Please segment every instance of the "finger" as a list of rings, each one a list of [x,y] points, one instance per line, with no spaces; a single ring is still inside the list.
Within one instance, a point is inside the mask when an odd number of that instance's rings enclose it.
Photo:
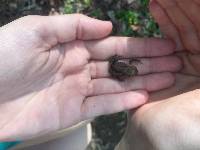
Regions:
[[[200,46],[199,39],[194,26],[191,22],[184,14],[178,6],[176,2],[177,1],[171,0],[157,0],[158,2],[164,9],[168,15],[170,19],[175,25],[178,30],[182,40],[182,42],[187,50],[189,50],[193,52],[198,52]]]
[[[149,6],[150,10],[150,11],[152,15],[156,21],[159,25],[160,30],[164,33],[165,36],[173,40],[176,44],[176,49],[177,51],[182,50],[183,50],[183,48],[181,40],[178,32],[176,28],[172,22],[171,22],[169,18],[165,12],[159,5],[155,0],[153,0],[152,2],[151,0],[150,7]]]
[[[200,0],[191,0],[197,3],[199,6],[200,4]]]
[[[125,92],[133,90],[139,90],[141,89],[146,90],[151,92],[154,91],[160,90],[166,88],[170,86],[174,83],[174,75],[173,75],[170,73],[159,73],[157,74],[152,74],[144,76],[137,76],[126,80],[122,82],[123,81],[119,81],[107,78],[99,79],[95,79],[90,82],[88,86],[88,96],[90,96],[102,94],[108,94]]]
[[[112,25],[110,22],[106,21],[102,21],[78,14],[74,14],[70,15],[50,16],[31,16],[34,17],[30,19],[34,20],[37,24],[38,21],[39,27],[38,31],[41,35],[43,40],[46,40],[52,43],[57,44],[57,42],[63,43],[66,42],[72,41],[76,39],[87,40],[94,39],[98,39],[102,38],[106,36],[110,33],[112,29]]]
[[[181,69],[181,73],[184,74],[189,75],[193,77],[195,76],[198,77],[200,73],[199,71],[200,69],[200,63],[199,58],[200,56],[198,55],[196,55],[188,53],[177,53],[177,54],[181,59],[184,65],[182,66],[185,66]]]
[[[97,96],[92,97],[88,97],[85,101],[82,106],[82,113],[84,116],[84,118],[91,118],[102,115],[115,113],[126,110],[135,108],[145,103],[148,99],[148,94],[144,91],[135,91],[133,92],[129,92],[117,94],[112,94]]]
[[[171,41],[162,39],[150,38],[146,39],[142,38],[137,38],[119,37],[110,37],[102,40],[90,41],[85,42],[85,45],[91,55],[92,59],[97,59],[104,60],[112,56],[117,54],[118,55],[130,58],[131,57],[146,57],[159,56],[168,55],[174,52],[174,45]]]
[[[195,27],[198,31],[199,34],[200,32],[200,18],[197,14],[199,13],[200,9],[200,4],[199,6],[196,2],[185,0],[176,0],[178,4],[181,9],[187,16],[192,22],[195,26]],[[199,49],[200,51],[200,46]]]
[[[138,71],[138,75],[143,75],[152,73],[167,72],[174,72],[178,71],[182,68],[182,64],[179,58],[174,56],[165,56],[167,57],[149,58],[143,58],[139,59],[140,61],[140,63],[133,63],[133,65],[137,67]],[[108,69],[109,71],[109,62],[103,61],[99,62],[95,61],[89,64],[89,66],[92,78],[98,78],[109,77],[110,75]]]

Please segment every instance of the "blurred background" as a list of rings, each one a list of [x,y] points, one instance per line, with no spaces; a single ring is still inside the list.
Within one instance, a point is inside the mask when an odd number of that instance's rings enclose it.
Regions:
[[[0,26],[10,22],[20,17],[27,15],[56,15],[60,14],[81,13],[96,18],[104,20],[111,20],[114,26],[112,34],[120,36],[143,37],[160,37],[161,35],[157,25],[149,13],[148,6],[149,0],[0,0]],[[88,147],[88,150],[113,150],[115,146],[120,140],[124,133],[126,128],[127,121],[125,112],[120,113],[108,116],[102,116],[97,118],[92,122],[93,132],[93,138],[91,143]]]

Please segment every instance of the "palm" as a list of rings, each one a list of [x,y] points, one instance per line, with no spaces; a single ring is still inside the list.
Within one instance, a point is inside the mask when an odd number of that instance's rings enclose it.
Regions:
[[[175,84],[171,87],[167,89],[161,91],[155,92],[152,93],[150,99],[151,102],[150,103],[145,105],[139,109],[138,108],[138,113],[139,115],[141,111],[142,113],[143,114],[151,114],[149,113],[153,110],[154,110],[158,113],[160,109],[159,108],[160,105],[167,106],[170,99],[178,95],[188,92],[192,91],[192,90],[200,88],[200,69],[199,65],[200,61],[198,59],[198,55],[193,55],[189,53],[181,52],[179,55],[182,59],[184,63],[183,70],[179,73],[176,74],[176,80]],[[137,113],[134,115],[137,116]],[[156,113],[154,112],[155,113],[151,113],[152,114]]]
[[[84,45],[83,41],[73,41],[67,44],[54,44],[48,41],[41,41],[41,37],[37,35],[34,38],[32,35],[30,40],[30,33],[24,29],[23,38],[19,40],[17,36],[13,40],[17,43],[21,43],[20,45],[16,45],[15,48],[21,59],[16,60],[14,59],[10,59],[14,62],[10,62],[13,68],[23,68],[23,70],[17,70],[10,72],[9,79],[14,82],[3,83],[2,93],[12,87],[12,91],[7,94],[2,95],[2,101],[4,102],[13,100],[11,104],[5,104],[14,111],[7,113],[3,113],[2,119],[6,122],[9,120],[9,126],[15,126],[15,129],[25,129],[25,126],[34,126],[34,122],[38,122],[37,132],[43,134],[40,130],[47,132],[49,130],[68,127],[80,121],[82,118],[81,108],[83,101],[87,95],[89,82],[91,81],[91,76],[89,64],[89,54],[87,49]],[[62,122],[66,118],[71,118],[72,115],[73,117],[72,121]],[[47,122],[49,122],[46,131],[42,126]],[[28,43],[23,41],[29,37]],[[22,74],[25,76],[16,76],[16,74]],[[16,35],[19,33],[16,31],[12,34]],[[37,45],[33,45],[33,43],[37,43]],[[10,116],[13,118],[11,122]],[[49,44],[49,47],[45,46]],[[63,109],[67,107],[67,110]],[[18,116],[15,114],[21,114]],[[52,116],[54,120],[52,122]],[[18,120],[23,120],[24,122],[20,121]]]
[[[194,125],[196,122],[199,126],[199,123],[194,121],[199,115],[199,105],[200,105],[198,97],[200,91],[194,91],[200,88],[200,69],[199,64],[198,55],[193,55],[189,53],[181,52],[179,55],[182,59],[184,63],[183,70],[179,73],[176,74],[176,81],[174,85],[170,88],[157,92],[152,92],[150,99],[150,103],[146,104],[140,108],[130,116],[129,128],[128,129],[125,138],[128,142],[130,146],[125,149],[133,149],[133,148],[142,150],[145,149],[179,149],[172,144],[178,144],[179,141],[173,142],[180,138],[180,142],[182,139],[184,144],[185,140],[187,140],[183,138],[183,134],[189,136],[192,142],[194,136],[193,134],[194,130],[198,132],[198,128],[194,128],[190,129],[188,125],[190,124]],[[168,133],[173,134],[173,136],[168,137]],[[190,146],[191,150],[196,148],[191,148],[191,144]],[[181,130],[181,132],[178,131]],[[174,133],[171,132],[174,131]]]
[[[199,48],[199,41],[198,37],[199,25],[198,17],[195,12],[199,12],[199,7],[195,2],[199,3],[199,1],[182,1],[174,0],[170,1],[158,0],[152,0],[150,4],[150,10],[153,16],[158,23],[162,32],[163,32],[165,36],[171,39],[175,42],[180,53],[178,54],[182,59],[184,64],[183,69],[180,73],[176,74],[176,82],[171,88],[157,92],[152,93],[150,98],[151,102],[137,110],[136,112],[130,116],[130,119],[128,131],[126,135],[126,139],[130,145],[129,144],[129,149],[161,149],[159,150],[168,149],[199,149],[199,123],[198,119],[200,114],[199,109],[200,101],[199,103],[200,73]],[[191,52],[195,53],[197,54],[191,54]],[[187,49],[184,52],[183,49]]]
[[[166,72],[177,71],[180,67],[180,62],[175,56],[157,57],[168,55],[173,53],[173,45],[169,41],[154,39],[145,40],[121,37],[114,37],[104,38],[111,32],[111,24],[78,15],[67,15],[69,16],[46,17],[38,17],[38,16],[23,18],[8,25],[1,28],[0,33],[1,50],[0,59],[5,61],[0,61],[0,92],[1,96],[0,109],[0,140],[30,139],[30,138],[52,132],[60,129],[69,127],[83,120],[90,119],[100,115],[113,113],[137,107],[147,101],[147,93],[141,90],[153,91],[170,86],[173,82],[173,76],[169,73],[159,73]],[[111,56],[117,54],[126,57],[142,57],[142,65],[138,66],[140,76],[134,78],[125,83],[116,81],[109,78],[107,59]],[[164,68],[158,66],[154,68],[158,64],[164,65]],[[161,81],[150,87],[157,80]],[[156,56],[156,60],[149,57],[153,57]]]
[[[194,55],[189,52],[185,51],[178,53],[178,55],[182,60],[184,65],[182,70],[181,72],[176,74],[176,81],[173,87],[170,88],[162,91],[157,93],[159,93],[160,94],[155,93],[155,95],[160,95],[158,96],[153,96],[152,99],[164,99],[172,97],[192,90],[200,87],[200,64],[199,55]]]

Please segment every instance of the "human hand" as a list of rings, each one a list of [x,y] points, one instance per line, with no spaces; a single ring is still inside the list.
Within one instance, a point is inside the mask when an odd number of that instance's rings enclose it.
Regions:
[[[177,92],[184,89],[177,86],[174,86],[173,88],[152,94],[150,98],[152,102],[145,105],[140,108],[135,112],[130,113],[129,120],[129,124],[126,133],[119,146],[120,150],[122,149],[131,150],[135,149],[140,150],[180,150],[198,150],[200,147],[200,135],[199,137],[200,130],[199,125],[200,127],[199,119],[200,113],[199,109],[200,103],[200,93],[199,89],[195,90],[192,90],[188,92],[185,91],[181,94]],[[180,85],[182,81],[183,86],[189,86],[183,82],[184,80],[183,76],[177,75]],[[191,79],[188,83],[192,85],[187,88],[195,89],[195,81]],[[175,92],[177,96],[172,96]]]
[[[112,26],[110,22],[105,22],[97,20],[81,15],[66,15],[64,16],[53,16],[49,17],[35,16],[30,16],[22,18],[0,28],[0,93],[1,97],[0,102],[0,141],[19,140],[25,140],[52,132],[61,129],[69,127],[83,120],[90,119],[100,115],[113,113],[138,107],[146,102],[148,98],[147,92],[141,90],[153,91],[168,87],[174,83],[174,76],[170,73],[158,73],[161,72],[170,72],[177,71],[180,67],[180,61],[174,56],[164,56],[173,53],[173,44],[169,41],[154,39],[138,39],[122,37],[112,37],[104,38],[112,31]],[[107,59],[111,56],[117,54],[126,57],[136,57],[141,58],[142,63],[137,66],[141,76],[135,77],[124,82],[119,82],[109,78]],[[147,58],[156,56],[156,58]],[[149,75],[144,74],[156,73]]]
[[[200,115],[200,107],[199,102],[200,90],[199,92],[200,84],[200,66],[200,58],[199,54],[192,54],[194,49],[190,48],[191,49],[178,49],[180,50],[177,54],[183,61],[183,70],[176,75],[176,81],[173,87],[168,89],[157,92],[153,92],[149,98],[151,102],[138,109],[135,113],[130,113],[129,120],[129,126],[125,136],[120,145],[128,146],[123,149],[152,150],[190,150],[188,149],[194,150],[200,148],[199,134],[200,130],[200,124],[198,120]],[[159,24],[161,29],[169,37],[175,41],[179,41],[179,36],[177,36],[178,30],[175,29],[173,24],[168,21],[170,21],[169,17],[165,14],[164,10],[156,3],[151,3],[151,11],[154,17]],[[190,30],[192,31],[195,30],[195,27]],[[191,8],[186,10],[191,11]],[[185,43],[183,47],[188,44]],[[177,20],[181,19],[177,17]],[[186,33],[185,36],[189,36]],[[183,39],[181,43],[184,43]],[[175,9],[176,7],[171,8]],[[165,1],[166,3],[169,1]],[[183,3],[186,1],[182,1]],[[193,3],[192,1],[189,2]]]
[[[164,35],[176,42],[177,48],[177,50],[187,50],[193,53],[199,53],[200,51],[200,19],[198,15],[200,8],[200,0],[151,0],[150,5],[150,10],[153,16],[158,23],[162,32],[164,33]]]

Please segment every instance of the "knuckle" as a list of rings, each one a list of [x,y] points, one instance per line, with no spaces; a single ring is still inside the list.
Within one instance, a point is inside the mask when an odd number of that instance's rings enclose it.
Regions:
[[[82,27],[82,18],[85,16],[81,14],[76,14],[73,16],[77,19],[76,30],[76,35],[77,39],[82,39],[84,36],[84,32],[81,30],[83,30]]]

